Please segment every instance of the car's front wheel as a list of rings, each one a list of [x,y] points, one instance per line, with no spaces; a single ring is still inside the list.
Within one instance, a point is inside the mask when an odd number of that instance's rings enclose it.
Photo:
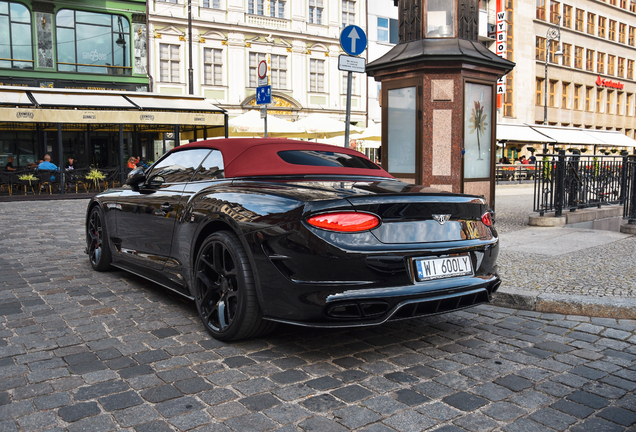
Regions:
[[[87,249],[90,262],[93,268],[98,271],[104,271],[110,269],[111,259],[111,253],[108,241],[106,227],[102,211],[98,206],[94,206],[90,212],[86,227],[87,241]]]
[[[198,312],[203,323],[210,334],[217,339],[225,341],[241,339],[258,336],[270,331],[276,324],[262,320],[262,313],[257,299],[253,274],[245,251],[238,238],[231,232],[221,231],[212,234],[205,240],[200,249],[194,266],[195,278],[195,299]]]

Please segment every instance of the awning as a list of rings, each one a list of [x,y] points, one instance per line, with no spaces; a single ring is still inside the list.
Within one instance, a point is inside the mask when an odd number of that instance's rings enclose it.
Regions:
[[[555,127],[534,125],[530,127],[536,131],[551,138],[553,142],[561,144],[584,145],[595,145],[602,144],[602,141],[587,133],[587,131],[579,128],[559,127]]]
[[[7,92],[0,92],[0,105],[10,105],[14,106],[19,105],[33,105],[33,104],[24,91],[9,91]]]
[[[215,106],[201,96],[186,96],[158,95],[151,93],[139,93],[120,91],[76,90],[60,89],[0,87],[0,122],[13,123],[30,123],[97,124],[104,125],[113,124],[136,125],[173,125],[203,127],[223,126],[225,122],[224,110]],[[30,98],[36,101],[36,105],[30,102]]]
[[[174,110],[203,111],[210,112],[218,112],[223,111],[211,103],[204,99],[187,97],[174,98],[174,97],[145,96],[139,96],[141,95],[126,95],[126,98],[136,105],[143,109]]]
[[[604,146],[627,147],[636,147],[636,141],[629,137],[618,131],[613,131],[586,129],[567,127],[537,125],[525,124],[507,124],[501,123],[497,125],[497,142],[501,141],[527,143],[543,143],[567,145],[585,145]]]
[[[524,124],[497,124],[497,141],[531,142],[552,143],[556,142],[555,140],[541,133],[536,131],[529,126]]]
[[[626,147],[636,147],[636,141],[632,139],[620,132],[616,131],[587,130],[585,129],[584,133],[588,134],[603,142],[597,145],[607,146]]]
[[[131,109],[136,109],[134,105],[118,94],[113,95],[103,94],[97,96],[93,94],[69,93],[55,93],[30,91],[31,94],[39,105],[43,107],[61,107],[84,108],[108,108]]]

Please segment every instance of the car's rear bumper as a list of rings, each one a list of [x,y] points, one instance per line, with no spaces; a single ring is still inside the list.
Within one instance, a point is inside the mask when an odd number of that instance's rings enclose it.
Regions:
[[[269,316],[264,319],[285,323],[309,327],[332,328],[353,327],[379,325],[389,321],[402,320],[450,312],[489,302],[502,283],[497,275],[486,278],[480,277],[481,282],[439,290],[415,293],[418,289],[413,286],[388,289],[372,289],[348,290],[335,295],[331,291],[315,292],[304,299],[306,316],[299,319]],[[316,304],[310,305],[309,297],[314,299],[327,298],[323,305]],[[377,291],[377,295],[373,295],[372,291]]]

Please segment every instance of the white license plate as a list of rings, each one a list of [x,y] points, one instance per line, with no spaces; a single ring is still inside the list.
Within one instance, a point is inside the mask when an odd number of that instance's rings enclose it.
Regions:
[[[462,255],[460,256],[441,258],[418,259],[415,261],[416,267],[416,279],[419,281],[424,281],[447,278],[469,275],[473,275],[473,271],[471,259],[468,255]]]

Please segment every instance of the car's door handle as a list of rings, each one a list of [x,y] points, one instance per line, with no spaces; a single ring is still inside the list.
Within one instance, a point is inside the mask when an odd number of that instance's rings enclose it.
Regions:
[[[160,208],[162,211],[169,212],[173,210],[174,208],[173,206],[167,203],[162,205],[161,204]]]

